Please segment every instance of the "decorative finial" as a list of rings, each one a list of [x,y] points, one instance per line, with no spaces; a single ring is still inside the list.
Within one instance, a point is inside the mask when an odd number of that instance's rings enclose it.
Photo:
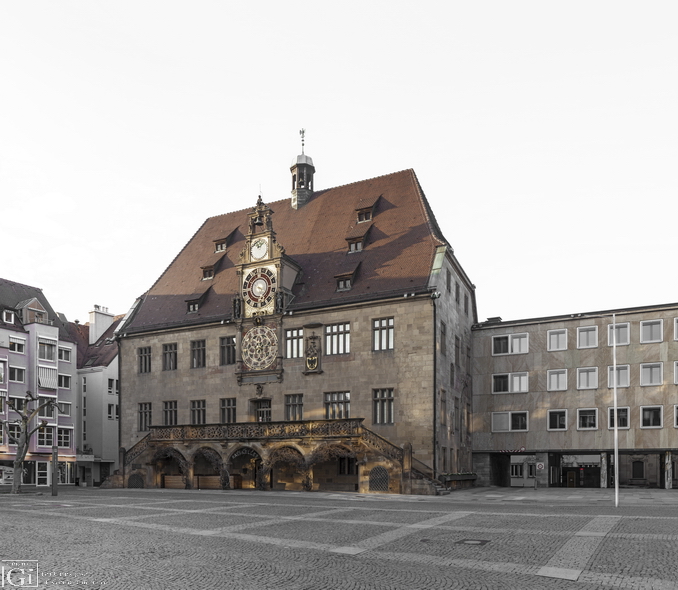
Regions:
[[[305,133],[305,129],[302,128],[299,133],[300,133],[302,145],[302,156],[304,153],[304,145]]]

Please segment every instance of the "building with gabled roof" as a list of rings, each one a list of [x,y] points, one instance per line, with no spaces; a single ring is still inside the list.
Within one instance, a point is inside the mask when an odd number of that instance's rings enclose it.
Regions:
[[[0,278],[0,422],[4,423],[0,431],[0,485],[10,485],[14,476],[13,464],[17,448],[10,436],[18,436],[18,414],[11,406],[21,411],[30,397],[35,397],[40,405],[51,400],[56,406],[45,406],[29,425],[32,429],[44,420],[47,425],[33,435],[23,466],[23,484],[31,486],[46,487],[51,485],[52,473],[50,465],[53,447],[57,447],[59,484],[70,485],[75,484],[77,380],[76,366],[77,344],[70,336],[64,320],[53,309],[41,289]]]
[[[428,491],[430,479],[442,472],[471,471],[469,426],[471,326],[477,321],[474,288],[441,232],[413,169],[324,190],[314,190],[315,166],[304,153],[292,163],[292,197],[268,203],[259,198],[254,207],[208,218],[151,288],[138,301],[118,332],[121,368],[121,446],[125,449],[124,478],[128,487],[242,487],[326,489],[393,492]]]

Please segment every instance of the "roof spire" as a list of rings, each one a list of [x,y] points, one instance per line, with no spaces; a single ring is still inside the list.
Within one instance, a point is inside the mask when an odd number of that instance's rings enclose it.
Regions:
[[[304,153],[305,133],[305,129],[303,128],[299,131],[301,137],[302,151],[302,156]]]

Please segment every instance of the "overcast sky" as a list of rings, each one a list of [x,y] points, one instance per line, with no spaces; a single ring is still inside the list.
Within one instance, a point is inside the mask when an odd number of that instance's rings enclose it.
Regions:
[[[678,126],[678,5],[674,2],[370,1],[308,2],[36,1],[0,2],[0,231],[3,238],[0,277],[42,288],[54,308],[84,322],[95,303],[123,314],[155,281],[207,217],[254,206],[260,190],[266,203],[290,197],[290,163],[300,151],[299,129],[306,128],[306,153],[314,159],[317,189],[328,188],[413,167],[449,242],[476,287],[479,318],[517,319],[678,301],[676,269]]]

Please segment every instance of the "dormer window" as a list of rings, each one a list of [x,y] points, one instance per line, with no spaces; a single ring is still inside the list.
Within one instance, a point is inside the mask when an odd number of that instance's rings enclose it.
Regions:
[[[197,301],[189,301],[187,304],[187,312],[190,313],[194,313],[198,311],[199,309],[199,302]]]
[[[233,241],[234,236],[236,232],[237,228],[235,228],[223,237],[213,240],[215,252],[224,252],[227,248]]]
[[[215,252],[220,252],[225,251],[227,247],[227,243],[226,240],[222,240],[218,241],[215,241]]]
[[[5,323],[12,324],[14,323],[14,313],[10,311],[4,309],[3,314],[3,320]]]
[[[362,240],[350,241],[349,240],[348,246],[349,250],[348,248],[349,253],[361,252],[363,248],[363,240],[361,239]]]
[[[372,219],[372,209],[370,208],[371,209],[362,210],[358,211],[358,222],[360,223],[364,222],[369,221]]]
[[[202,267],[202,280],[206,280],[213,279],[215,274],[213,266],[209,266],[207,267]]]
[[[351,279],[349,278],[341,278],[337,280],[337,291],[347,291],[351,289]]]

